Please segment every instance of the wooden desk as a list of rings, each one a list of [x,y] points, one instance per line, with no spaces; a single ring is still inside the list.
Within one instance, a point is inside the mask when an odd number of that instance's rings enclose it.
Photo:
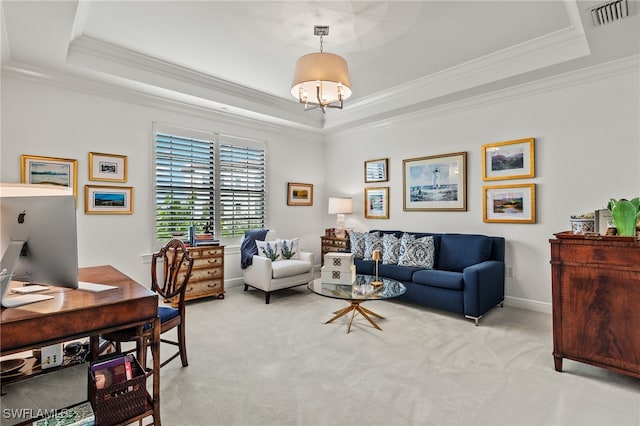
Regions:
[[[0,354],[5,355],[90,336],[91,340],[91,354],[97,354],[99,335],[117,330],[133,327],[139,327],[141,331],[143,324],[153,323],[153,334],[151,347],[153,358],[153,391],[151,409],[139,417],[143,418],[152,415],[154,419],[154,425],[161,425],[159,403],[159,364],[160,327],[157,314],[158,302],[157,295],[111,266],[99,266],[79,269],[79,279],[84,281],[117,286],[118,289],[97,293],[54,287],[42,294],[52,294],[55,298],[15,308],[2,308],[0,315]],[[144,364],[144,354],[138,354],[139,361]]]

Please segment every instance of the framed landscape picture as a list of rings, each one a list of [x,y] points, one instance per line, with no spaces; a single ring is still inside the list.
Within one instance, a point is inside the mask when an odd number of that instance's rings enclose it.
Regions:
[[[121,183],[127,182],[127,157],[123,155],[108,154],[89,152],[89,180],[96,181],[123,182]]]
[[[483,222],[510,223],[535,223],[535,184],[518,184],[516,185],[509,185],[487,186],[483,187]]]
[[[103,186],[85,185],[85,214],[133,214],[133,187],[115,186]]]
[[[364,166],[365,179],[365,183],[378,182],[384,182],[388,181],[388,159],[386,158],[373,160],[365,161]]]
[[[509,179],[533,178],[535,174],[534,165],[534,138],[525,139],[482,145],[482,160],[483,180],[487,181]]]
[[[403,190],[404,211],[466,211],[466,151],[448,154],[403,160]]]
[[[289,182],[288,186],[287,205],[294,206],[313,206],[313,184],[297,183],[293,183]]]
[[[73,193],[77,203],[77,160],[61,158],[36,156],[30,155],[21,155],[21,182],[31,184],[48,184],[73,188]]]
[[[365,218],[376,219],[389,219],[389,187],[379,187],[375,188],[365,188]]]

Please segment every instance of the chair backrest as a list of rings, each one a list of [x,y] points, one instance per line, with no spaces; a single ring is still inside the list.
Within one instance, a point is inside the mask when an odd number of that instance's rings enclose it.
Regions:
[[[194,259],[190,254],[183,242],[177,239],[172,239],[158,252],[153,254],[152,259],[151,275],[152,283],[152,290],[157,293],[164,299],[172,299],[178,297],[179,305],[180,309],[184,307],[184,296],[193,265]],[[161,259],[163,268],[162,281],[161,285],[158,279],[159,261]]]

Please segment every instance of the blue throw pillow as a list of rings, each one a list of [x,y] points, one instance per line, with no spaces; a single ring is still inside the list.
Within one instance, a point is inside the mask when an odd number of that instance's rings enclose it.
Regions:
[[[435,249],[434,241],[432,236],[428,236],[416,239],[416,238],[409,234],[405,233],[401,239],[399,260],[398,261],[398,265],[403,266],[408,266],[417,267],[425,269],[432,269],[434,265]]]
[[[355,231],[349,232],[350,244],[350,249],[355,258],[361,259],[364,258],[365,244],[365,234]]]
[[[397,265],[398,263],[400,252],[400,239],[392,234],[383,234],[383,264],[390,264]]]
[[[373,260],[373,251],[378,250],[383,251],[383,244],[382,237],[377,233],[367,233],[364,238],[365,242],[364,260]]]

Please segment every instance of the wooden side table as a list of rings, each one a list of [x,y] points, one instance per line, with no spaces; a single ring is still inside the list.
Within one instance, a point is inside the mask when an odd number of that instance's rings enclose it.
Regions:
[[[321,266],[325,265],[324,264],[324,255],[329,252],[346,252],[350,251],[350,239],[348,238],[333,237],[327,236],[321,236]]]

